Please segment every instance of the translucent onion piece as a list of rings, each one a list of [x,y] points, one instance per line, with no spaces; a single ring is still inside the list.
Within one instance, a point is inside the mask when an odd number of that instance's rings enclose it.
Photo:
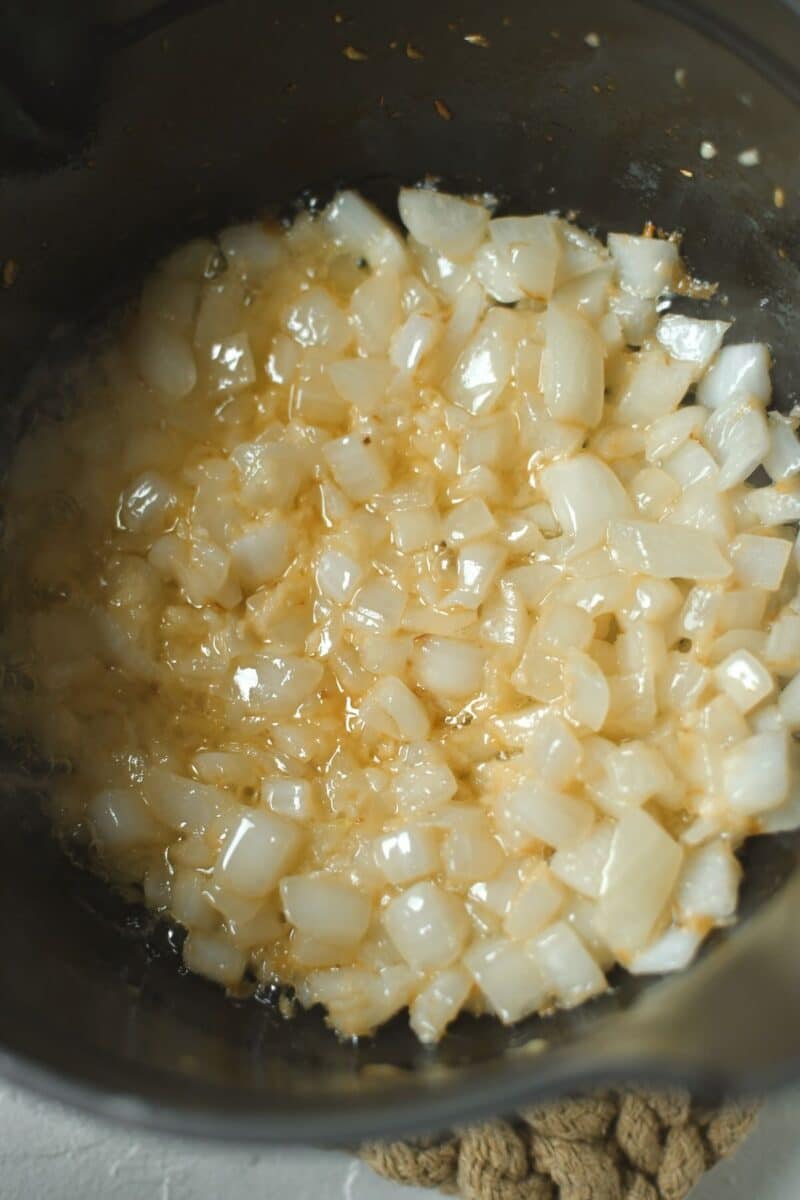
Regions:
[[[789,764],[787,735],[783,732],[764,732],[748,737],[726,751],[723,765],[724,773],[723,786],[726,802],[735,813],[750,815],[768,811],[779,806],[786,800],[789,789]]]
[[[599,337],[586,321],[555,304],[550,304],[545,319],[545,345],[541,368],[542,389],[547,410],[555,419],[588,427],[596,426],[602,417],[604,389],[604,349]]]
[[[465,966],[498,1017],[505,1023],[511,1023],[539,1009],[547,998],[551,985],[538,963],[522,946],[502,939],[475,942],[464,957]]]
[[[660,578],[675,578],[708,580],[725,579],[731,574],[731,566],[722,555],[711,535],[698,530],[661,525],[640,521],[615,521],[610,521],[608,539],[613,558],[622,569],[641,572]]]
[[[489,223],[489,213],[481,203],[439,193],[427,188],[402,188],[399,195],[398,206],[403,223],[418,242],[454,260],[470,258],[484,237]]]
[[[598,930],[607,942],[624,961],[646,945],[665,908],[681,867],[682,853],[678,845],[648,813],[635,808],[623,816],[616,829],[598,903]]]
[[[507,806],[510,817],[515,826],[526,834],[553,847],[560,848],[576,844],[587,834],[593,822],[593,811],[589,804],[577,797],[565,792],[559,792],[538,781],[532,780],[508,796]]]
[[[302,842],[302,837],[296,826],[270,814],[249,809],[239,820],[222,849],[215,870],[215,877],[221,886],[230,888],[246,897],[263,897],[276,886],[298,853]]]
[[[537,937],[530,946],[530,952],[534,954],[560,1003],[565,1007],[572,1007],[605,990],[606,982],[603,973],[572,927],[559,921]]]
[[[446,391],[452,402],[474,415],[489,413],[494,409],[510,378],[513,362],[513,344],[503,310],[494,309],[488,314],[462,352],[445,384]]]
[[[732,918],[736,908],[739,883],[742,871],[728,842],[716,839],[693,851],[687,857],[677,885],[677,903],[683,918],[709,918],[715,921],[724,921]]]
[[[631,502],[621,483],[611,469],[599,459],[589,454],[578,454],[574,458],[545,467],[540,473],[541,486],[563,531],[574,539],[576,550],[587,550],[604,539],[609,518],[633,516]]]
[[[376,863],[390,883],[402,886],[438,872],[440,865],[438,838],[433,830],[416,826],[387,833],[376,842],[374,852]]]
[[[192,392],[197,382],[197,368],[191,347],[184,337],[165,321],[152,321],[141,328],[136,349],[136,363],[142,378],[149,386],[171,398],[180,399]]]
[[[402,270],[406,262],[406,250],[396,229],[371,205],[355,192],[347,190],[338,193],[324,211],[322,218],[328,230],[337,243],[350,252],[366,259],[371,266],[388,266],[395,270]]]
[[[628,966],[630,973],[636,975],[663,974],[685,969],[690,964],[696,953],[703,936],[699,931],[672,925],[665,933],[644,950],[635,955]]]
[[[538,933],[553,920],[563,906],[565,898],[565,890],[545,867],[541,867],[518,891],[504,920],[504,930],[513,940],[525,940]]]
[[[706,321],[675,314],[668,314],[659,321],[656,331],[657,340],[674,358],[696,364],[699,371],[704,370],[716,354],[731,323],[722,321]]]
[[[747,713],[763,701],[774,690],[774,681],[770,673],[757,658],[744,648],[728,655],[714,670],[714,677],[720,690],[724,691],[743,712]]]
[[[255,223],[230,226],[221,232],[219,239],[221,248],[227,262],[249,282],[262,282],[268,274],[282,262],[284,255],[284,248],[278,234],[266,230],[263,225]]]
[[[746,398],[756,401],[763,407],[767,404],[771,396],[771,384],[769,375],[770,357],[768,348],[762,344],[726,345],[699,386],[697,396],[699,403],[710,409],[715,410]]]
[[[463,1006],[473,986],[473,982],[468,972],[462,967],[456,966],[435,974],[427,986],[420,991],[411,1003],[409,1014],[411,1027],[422,1043],[435,1043]]]
[[[383,918],[387,931],[398,951],[414,970],[440,969],[449,966],[461,953],[469,934],[469,921],[462,902],[433,883],[425,881],[414,885],[393,899],[385,909]]]
[[[608,247],[615,263],[620,283],[624,290],[642,298],[655,298],[671,288],[676,279],[679,263],[678,246],[673,242],[650,237],[611,233],[608,238]]]
[[[306,876],[284,876],[279,887],[285,917],[296,929],[334,945],[351,945],[360,941],[366,932],[370,920],[372,908],[369,899],[351,886],[341,881],[320,876]]]

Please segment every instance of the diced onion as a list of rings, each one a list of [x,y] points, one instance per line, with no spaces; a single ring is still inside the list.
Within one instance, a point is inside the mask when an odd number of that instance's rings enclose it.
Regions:
[[[659,321],[656,331],[657,340],[676,359],[694,363],[701,371],[707,367],[719,349],[726,332],[731,326],[731,322],[715,321],[705,321],[676,314],[668,314]]]
[[[531,879],[521,887],[513,901],[504,922],[504,928],[509,937],[516,940],[524,940],[533,936],[550,923],[563,906],[565,895],[564,889],[546,868],[541,868]]]
[[[390,883],[397,885],[407,884],[436,873],[440,865],[438,842],[435,833],[429,829],[412,826],[389,833],[379,839],[375,846],[374,852],[377,865]]]
[[[664,909],[679,873],[682,857],[680,847],[645,811],[634,809],[621,818],[613,838],[609,858],[604,874],[598,910],[598,929],[618,955],[632,955],[645,946]]]
[[[192,392],[197,382],[197,368],[191,347],[183,336],[167,323],[153,321],[141,328],[136,349],[136,363],[143,379],[148,385],[172,398],[180,399]]]
[[[226,886],[247,897],[262,897],[275,887],[298,853],[302,839],[296,827],[275,816],[257,811],[248,811],[240,819],[224,846],[215,869],[215,875],[221,885]]]
[[[492,310],[486,317],[460,355],[445,385],[449,398],[472,415],[488,413],[494,409],[510,378],[513,361],[512,353],[513,345],[502,322],[502,310]]]
[[[608,246],[615,264],[622,288],[636,296],[647,298],[656,298],[673,285],[679,265],[678,249],[676,243],[650,237],[611,233],[608,238]]]
[[[512,793],[507,800],[508,811],[513,824],[524,833],[555,848],[567,847],[580,841],[590,828],[593,821],[593,811],[588,803],[568,793],[558,791],[542,783],[533,780],[525,786]]]
[[[626,517],[633,514],[631,502],[625,490],[612,470],[597,458],[589,454],[578,454],[574,458],[545,467],[540,474],[541,486],[563,531],[574,539],[576,549],[585,550],[603,540],[610,517]]]
[[[384,914],[384,921],[387,931],[398,951],[414,970],[447,967],[461,952],[469,935],[469,921],[462,902],[433,883],[425,881],[412,886],[389,903]]]
[[[438,1041],[448,1024],[455,1018],[467,999],[473,985],[472,980],[465,969],[457,966],[439,972],[423,990],[418,993],[410,1006],[410,1025],[422,1043],[432,1043]]]
[[[603,973],[579,937],[569,925],[558,921],[535,939],[529,950],[535,956],[560,1003],[567,1008],[572,1007],[605,990],[606,982]]]
[[[710,580],[727,578],[731,572],[730,564],[726,562],[712,537],[702,531],[661,525],[640,521],[614,521],[609,524],[609,544],[613,557],[622,569],[641,572],[659,578],[677,578]]]
[[[770,371],[770,357],[768,349],[763,343],[728,345],[721,350],[717,359],[699,386],[697,395],[698,401],[708,409],[716,410],[746,398],[751,398],[763,406],[769,401],[771,394]]]
[[[405,231],[353,190],[280,226],[254,221],[190,243],[159,264],[123,323],[47,392],[70,402],[27,423],[4,482],[3,736],[52,764],[47,797],[59,837],[89,847],[91,861],[116,887],[141,889],[147,907],[186,928],[185,965],[241,995],[243,981],[287,986],[302,1006],[320,1004],[337,1035],[366,1036],[405,1009],[420,1041],[435,1043],[465,1007],[509,1021],[580,1003],[606,989],[605,973],[620,965],[640,976],[683,969],[712,929],[735,920],[743,840],[800,828],[800,439],[800,411],[769,412],[771,355],[765,343],[722,346],[730,322],[698,318],[677,238],[612,234],[607,244],[556,215],[494,216],[495,198],[450,196],[427,186],[399,192]],[[772,483],[755,487],[751,474],[763,467]]]
[[[284,913],[290,924],[301,931],[334,945],[351,945],[360,941],[366,932],[371,916],[371,905],[368,898],[348,884],[321,876],[284,876],[279,887]]]
[[[767,732],[752,735],[730,748],[725,755],[723,784],[725,800],[734,812],[749,815],[764,812],[777,807],[786,800],[789,788],[789,767],[787,738],[785,733],[779,732],[771,733]]]
[[[467,969],[496,1014],[504,1023],[512,1023],[540,1008],[548,996],[551,984],[532,955],[519,945],[504,939],[477,942],[469,949],[464,959]]]
[[[545,345],[541,368],[542,389],[547,410],[554,419],[591,427],[598,424],[602,414],[604,390],[604,350],[599,337],[587,322],[554,304],[548,308],[545,320]]]
[[[415,239],[424,245],[451,259],[458,260],[467,258],[476,251],[486,232],[489,222],[489,213],[481,203],[443,194],[427,188],[403,188],[400,192],[398,204],[402,221]]]

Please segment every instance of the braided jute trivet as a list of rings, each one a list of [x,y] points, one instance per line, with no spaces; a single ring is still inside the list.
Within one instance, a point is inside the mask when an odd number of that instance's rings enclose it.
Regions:
[[[466,1200],[683,1200],[707,1170],[732,1153],[755,1125],[759,1104],[736,1104],[714,1110],[695,1106],[686,1092],[653,1092],[627,1089],[600,1093],[523,1110],[514,1120],[494,1120],[441,1137],[366,1144],[360,1148],[360,1157],[380,1174],[398,1182],[460,1194]]]

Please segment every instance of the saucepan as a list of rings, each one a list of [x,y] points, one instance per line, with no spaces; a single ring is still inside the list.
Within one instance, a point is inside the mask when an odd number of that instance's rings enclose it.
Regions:
[[[777,0],[706,0],[702,3],[575,0],[382,0],[310,0],[291,6],[266,0],[166,3],[42,3],[6,3],[0,22],[0,259],[0,396],[6,411],[34,362],[68,352],[170,244],[236,219],[325,197],[339,184],[356,185],[391,214],[398,184],[434,177],[452,191],[493,191],[505,211],[571,211],[589,228],[634,230],[647,222],[685,233],[684,254],[698,278],[725,280],[706,312],[736,314],[738,340],[766,340],[774,350],[776,404],[788,411],[800,390],[800,154],[800,8]],[[402,1017],[358,1043],[338,1040],[315,1010],[285,1022],[268,999],[237,1001],[181,968],[172,933],[67,860],[50,836],[30,782],[4,750],[1,828],[0,1074],[50,1095],[129,1122],[195,1135],[256,1141],[336,1142],[436,1127],[618,1078],[687,1084],[705,1094],[763,1088],[800,1076],[800,841],[793,835],[750,841],[743,853],[745,880],[739,925],[716,936],[688,973],[646,985],[620,972],[611,993],[578,1010],[505,1028],[492,1019],[463,1016],[435,1049],[420,1046]],[[2,426],[2,456],[11,451],[9,423]]]

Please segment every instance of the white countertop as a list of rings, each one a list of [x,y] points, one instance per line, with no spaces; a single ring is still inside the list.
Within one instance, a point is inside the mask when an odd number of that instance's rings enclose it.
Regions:
[[[367,1167],[343,1153],[294,1148],[268,1151],[211,1147],[122,1130],[0,1084],[0,1195],[3,1200],[235,1200],[268,1200],[283,1196],[301,1200],[433,1200],[433,1193],[399,1187],[375,1176]],[[698,1188],[692,1200],[798,1200],[800,1192],[800,1090],[770,1100],[758,1128],[736,1157],[713,1171]]]

